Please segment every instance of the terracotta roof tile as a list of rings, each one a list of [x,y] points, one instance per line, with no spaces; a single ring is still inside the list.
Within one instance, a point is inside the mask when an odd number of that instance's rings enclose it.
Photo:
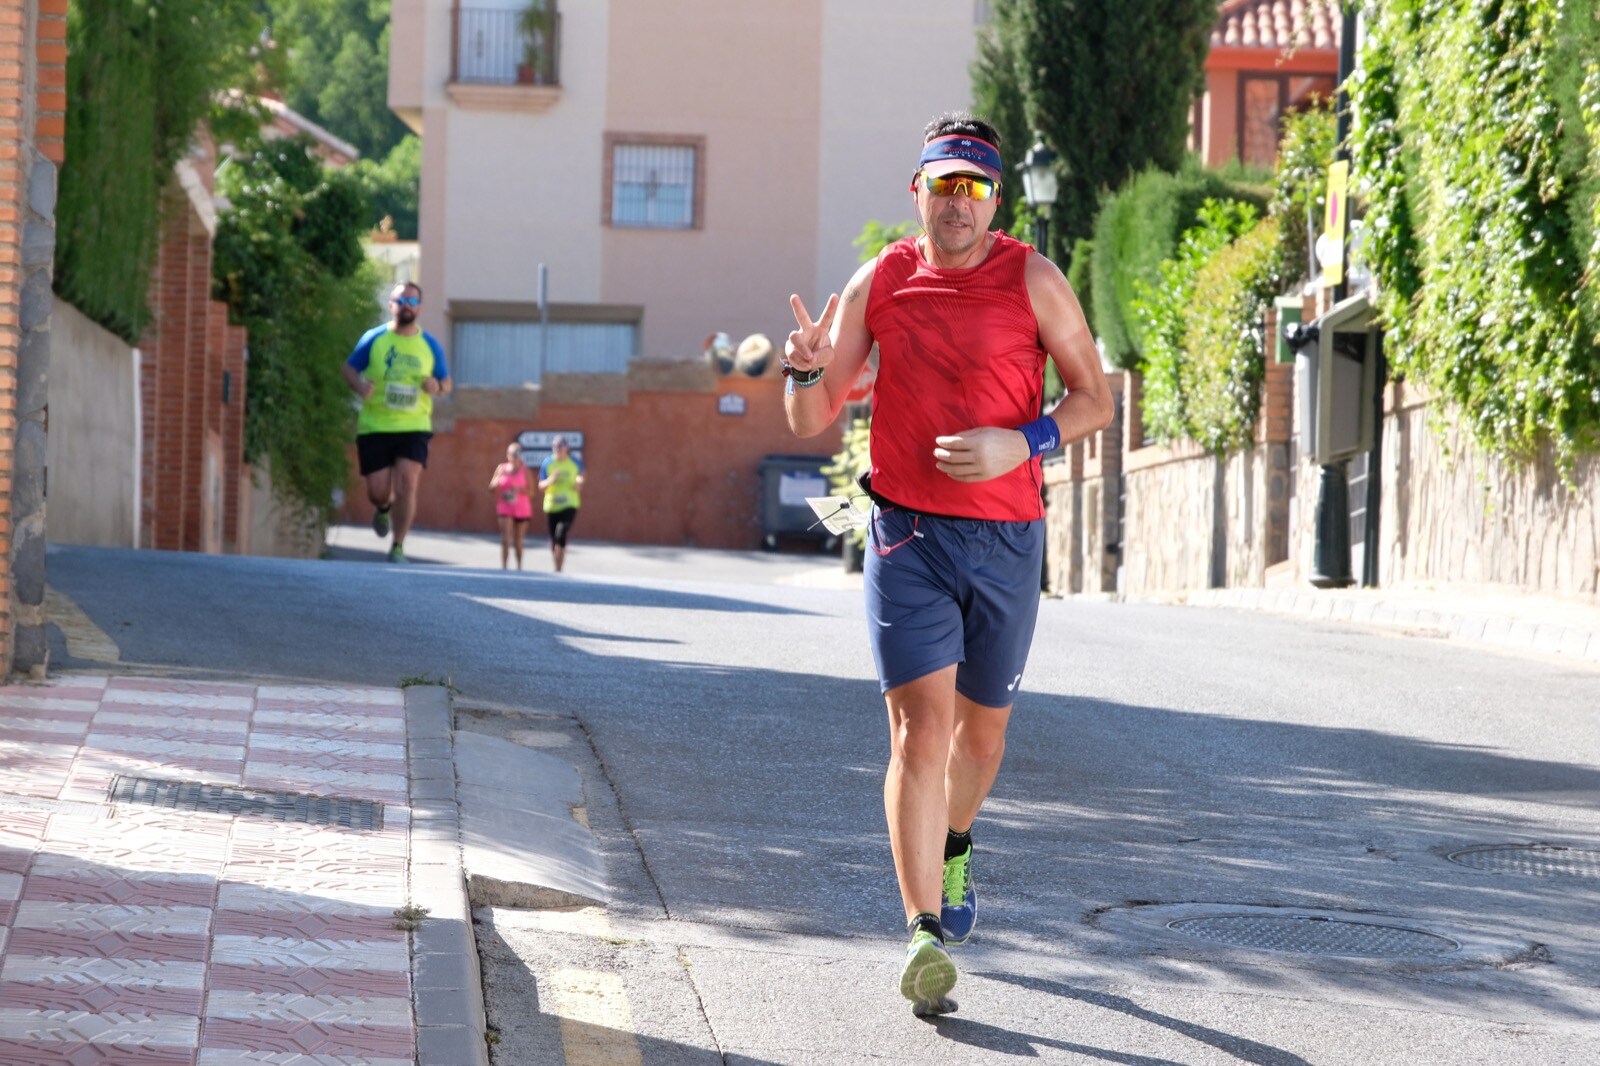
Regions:
[[[1334,49],[1338,47],[1340,22],[1335,0],[1226,0],[1219,9],[1218,20],[1210,39],[1212,47],[1254,47],[1284,49],[1293,48]]]

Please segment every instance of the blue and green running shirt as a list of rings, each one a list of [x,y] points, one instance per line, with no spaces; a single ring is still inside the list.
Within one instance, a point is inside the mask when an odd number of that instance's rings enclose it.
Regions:
[[[449,376],[444,351],[437,339],[425,331],[409,336],[397,334],[387,322],[365,333],[346,362],[376,386],[359,412],[357,433],[432,432],[433,397],[421,387],[425,379],[431,376],[444,382]]]
[[[576,482],[579,475],[583,473],[582,464],[570,456],[562,460],[552,455],[542,462],[539,473],[539,481],[554,477],[554,483],[546,489],[543,499],[543,509],[546,514],[577,508],[582,504]]]

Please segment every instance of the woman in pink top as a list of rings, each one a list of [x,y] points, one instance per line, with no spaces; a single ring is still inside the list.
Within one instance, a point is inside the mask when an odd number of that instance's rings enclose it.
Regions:
[[[518,570],[523,569],[523,547],[525,532],[532,513],[529,476],[518,445],[513,442],[506,447],[506,461],[497,466],[488,490],[496,495],[496,509],[502,536],[501,549],[502,569],[507,569],[510,552],[514,548]]]

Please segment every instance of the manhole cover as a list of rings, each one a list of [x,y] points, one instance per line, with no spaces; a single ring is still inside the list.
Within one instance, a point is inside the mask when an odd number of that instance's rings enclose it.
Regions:
[[[1449,938],[1417,930],[1373,923],[1303,915],[1272,915],[1251,914],[1206,916],[1180,919],[1167,923],[1169,929],[1231,946],[1290,953],[1359,958],[1410,958],[1441,955],[1457,950],[1461,945]]]
[[[1480,871],[1540,876],[1559,876],[1600,878],[1600,851],[1579,849],[1547,844],[1525,845],[1491,845],[1472,847],[1450,853],[1447,857],[1452,862]]]
[[[362,830],[381,830],[383,826],[383,805],[378,802],[291,792],[255,790],[213,784],[118,776],[113,782],[108,799],[114,803],[171,809],[258,817],[323,826],[337,826]]]

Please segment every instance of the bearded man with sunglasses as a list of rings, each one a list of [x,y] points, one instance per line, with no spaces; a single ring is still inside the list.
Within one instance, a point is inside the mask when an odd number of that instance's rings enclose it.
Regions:
[[[1096,348],[1071,286],[1050,259],[991,227],[1004,178],[997,131],[988,122],[957,112],[930,122],[910,188],[923,234],[891,244],[857,273],[814,321],[798,296],[790,297],[797,324],[785,348],[786,410],[792,430],[806,438],[832,425],[876,343],[879,349],[866,488],[873,502],[864,577],[870,636],[889,719],[891,750],[884,790],[888,828],[910,939],[899,988],[919,1017],[952,1010],[956,969],[945,947],[966,941],[976,921],[971,828],[999,770],[1011,708],[1021,685],[1038,607],[1044,539],[1041,455],[1108,426],[1114,408]],[[1046,357],[1055,363],[1068,394],[1052,413],[1040,418]]]
[[[391,320],[365,333],[341,369],[346,382],[362,400],[356,436],[359,468],[374,508],[373,531],[381,538],[390,534],[392,520],[393,540],[387,556],[391,563],[405,563],[403,544],[414,516],[421,474],[426,465],[431,437],[433,398],[453,391],[442,345],[416,322],[422,302],[422,288],[412,281],[395,285],[390,298]]]

